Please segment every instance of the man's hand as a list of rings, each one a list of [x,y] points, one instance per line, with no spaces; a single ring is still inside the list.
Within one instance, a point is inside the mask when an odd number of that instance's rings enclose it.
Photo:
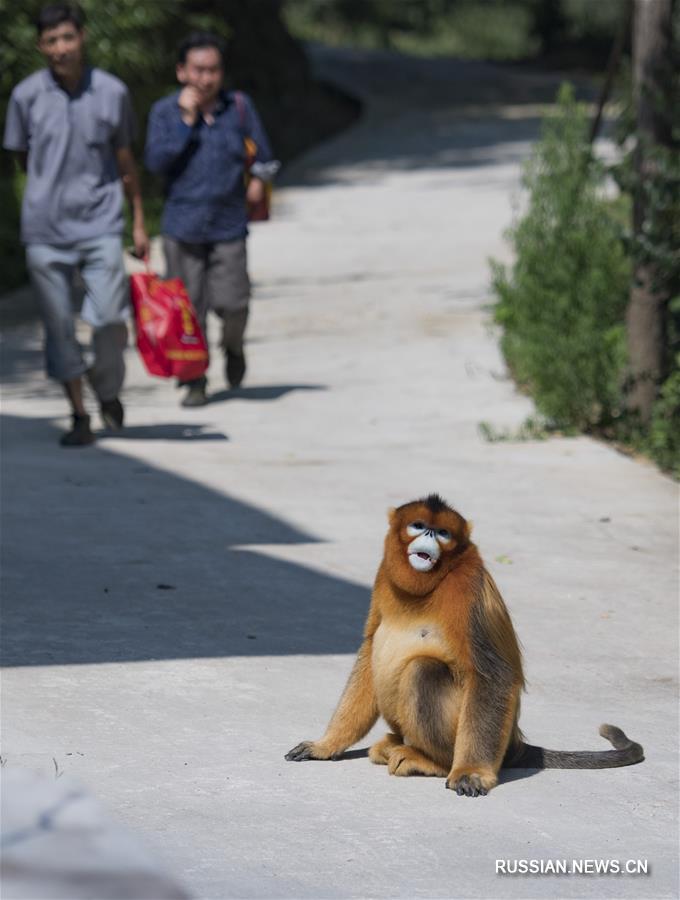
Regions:
[[[135,225],[132,230],[132,234],[134,249],[134,254],[136,258],[143,259],[149,255],[150,247],[150,242],[144,226],[142,225]]]
[[[246,199],[248,203],[254,205],[259,203],[264,199],[265,193],[265,184],[261,179],[254,177],[249,181],[246,191]]]
[[[180,93],[178,100],[181,118],[186,125],[193,126],[197,121],[199,114],[200,94],[196,88],[189,86],[185,86]]]

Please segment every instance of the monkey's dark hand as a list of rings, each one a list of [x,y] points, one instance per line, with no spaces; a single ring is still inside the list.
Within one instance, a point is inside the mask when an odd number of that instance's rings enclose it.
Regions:
[[[308,741],[303,741],[285,755],[285,759],[289,761],[322,760],[335,759],[338,754],[333,754],[326,751],[318,742]]]
[[[454,780],[450,778],[446,782],[446,788],[453,790],[460,796],[467,796],[471,797],[484,796],[488,793],[488,789],[483,786],[481,778],[477,775],[474,774],[470,775],[464,775]]]

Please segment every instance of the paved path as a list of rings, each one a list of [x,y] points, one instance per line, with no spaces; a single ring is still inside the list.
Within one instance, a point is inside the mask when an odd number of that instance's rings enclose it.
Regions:
[[[488,315],[488,256],[508,257],[501,233],[509,223],[519,167],[537,131],[535,102],[545,83],[472,65],[372,63],[358,55],[320,61],[368,95],[368,115],[356,128],[313,152],[288,173],[271,223],[253,228],[251,259],[255,285],[247,388],[225,393],[217,358],[210,375],[214,402],[200,410],[182,410],[172,385],[147,377],[131,349],[126,398],[129,426],[120,437],[103,437],[94,449],[63,451],[55,443],[65,423],[61,395],[40,373],[39,334],[30,324],[9,331],[3,351],[4,679],[3,709],[5,765],[71,773],[89,786],[201,898],[260,897],[671,897],[677,895],[677,543],[675,486],[651,466],[586,438],[486,444],[478,434],[480,420],[501,428],[518,426],[532,408],[506,377]],[[379,557],[388,506],[437,490],[475,522],[476,539],[511,608],[524,648],[529,685],[521,720],[530,740],[561,748],[604,748],[596,729],[603,720],[619,724],[646,747],[647,761],[635,768],[595,772],[515,773],[486,799],[458,799],[437,779],[396,779],[359,756],[334,764],[289,765],[282,756],[294,743],[321,735],[351,666]],[[652,874],[645,876],[498,876],[495,859],[648,859]]]

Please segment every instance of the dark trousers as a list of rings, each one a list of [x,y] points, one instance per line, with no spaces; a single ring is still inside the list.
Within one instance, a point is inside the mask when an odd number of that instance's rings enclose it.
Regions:
[[[243,355],[243,344],[249,309],[250,283],[247,268],[246,239],[209,243],[186,243],[164,235],[163,244],[167,267],[167,277],[181,277],[194,306],[202,329],[207,340],[208,310],[215,312],[222,321],[222,334],[220,343],[224,352]]]

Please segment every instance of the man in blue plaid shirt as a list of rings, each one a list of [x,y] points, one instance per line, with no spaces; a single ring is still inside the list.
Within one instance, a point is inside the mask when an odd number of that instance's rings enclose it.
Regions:
[[[262,201],[266,183],[278,170],[265,131],[250,98],[223,90],[225,50],[222,40],[213,35],[199,32],[189,35],[180,45],[176,71],[181,90],[155,103],[150,112],[145,153],[146,166],[153,172],[165,175],[165,202],[162,223],[163,242],[169,276],[183,279],[205,334],[209,308],[221,317],[226,379],[233,389],[241,384],[246,367],[243,343],[250,293],[246,251],[247,225],[247,204]],[[189,384],[182,405],[196,407],[207,402],[205,377]],[[244,138],[251,138],[257,149],[247,188],[244,177]]]

